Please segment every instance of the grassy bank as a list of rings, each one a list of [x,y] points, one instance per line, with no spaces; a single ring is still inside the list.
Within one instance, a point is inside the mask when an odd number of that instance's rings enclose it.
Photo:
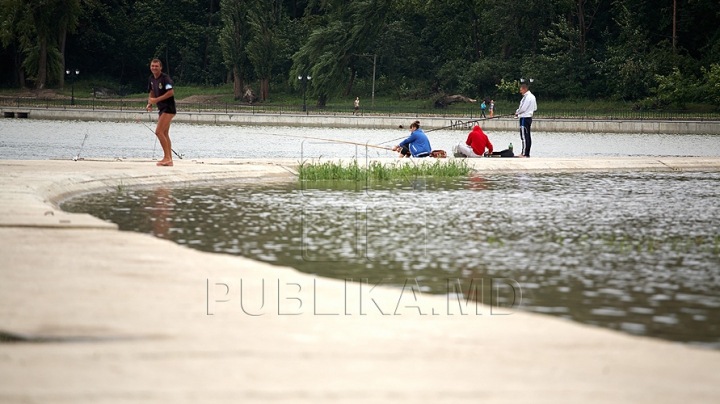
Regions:
[[[641,108],[639,102],[602,100],[546,100],[540,91],[536,94],[538,101],[537,118],[608,119],[695,119],[720,120],[720,112],[715,106],[700,104],[687,104],[682,108],[672,107],[653,109]],[[474,118],[481,116],[480,102],[470,103],[458,102],[441,109],[435,108],[433,99],[404,99],[396,96],[376,94],[374,102],[370,96],[359,88],[347,96],[331,97],[324,107],[317,107],[316,100],[309,93],[306,102],[309,114],[326,114],[331,113],[352,114],[355,97],[360,96],[360,115],[458,116]],[[303,91],[285,86],[271,87],[270,100],[263,102],[255,102],[253,106],[233,98],[231,83],[217,86],[178,86],[175,90],[176,99],[184,110],[214,110],[240,113],[244,112],[291,113],[303,111]],[[74,98],[77,106],[84,107],[91,105],[98,108],[117,108],[116,104],[136,101],[142,103],[147,97],[146,93],[128,93],[127,88],[103,80],[87,79],[74,82]],[[44,107],[69,107],[73,86],[66,84],[64,89],[50,89],[37,92],[26,89],[0,89],[0,97],[25,97],[51,100]],[[514,113],[521,97],[517,95],[506,99],[495,98],[495,115],[506,115]],[[95,97],[93,89],[97,87],[109,90]],[[34,106],[27,102],[25,106]]]
[[[298,172],[300,181],[324,181],[328,180],[355,181],[386,181],[406,179],[420,177],[455,177],[468,176],[471,170],[467,163],[464,159],[452,159],[418,160],[410,159],[384,164],[377,162],[371,162],[367,166],[359,164],[356,159],[346,165],[341,162],[328,161],[324,162],[301,162]]]

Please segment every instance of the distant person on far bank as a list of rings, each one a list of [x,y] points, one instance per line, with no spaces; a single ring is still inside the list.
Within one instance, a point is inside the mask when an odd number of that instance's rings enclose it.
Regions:
[[[489,107],[489,118],[493,118],[494,114],[494,100],[490,100]]]
[[[424,157],[428,157],[432,151],[428,137],[420,127],[420,122],[416,120],[411,124],[410,128],[412,132],[409,137],[401,142],[391,149],[400,153],[400,158],[407,157],[414,157],[419,158]]]
[[[515,116],[519,118],[521,139],[522,143],[521,155],[517,157],[530,157],[530,151],[532,143],[531,136],[531,126],[533,113],[537,110],[536,97],[530,92],[527,84],[523,83],[520,87],[520,92],[523,96],[520,102],[519,108],[515,111]]]
[[[355,114],[359,113],[359,103],[360,105],[359,97],[356,97],[356,100],[354,102],[354,108],[353,115],[357,115]]]
[[[475,158],[484,156],[487,150],[488,155],[493,154],[493,146],[486,135],[478,125],[476,125],[469,134],[465,143],[458,144],[456,148],[458,152],[466,157]]]
[[[484,118],[486,118],[486,113],[485,113],[487,106],[486,102],[487,101],[483,100],[480,107],[481,107],[481,116]]]
[[[158,59],[152,59],[150,66],[151,74],[149,78],[147,91],[149,92],[148,103],[146,108],[148,112],[152,111],[152,105],[157,104],[159,116],[155,132],[163,150],[164,155],[162,160],[157,163],[157,166],[173,166],[171,142],[169,136],[169,130],[171,122],[176,114],[176,106],[174,96],[173,82],[168,74],[162,72],[162,62]]]

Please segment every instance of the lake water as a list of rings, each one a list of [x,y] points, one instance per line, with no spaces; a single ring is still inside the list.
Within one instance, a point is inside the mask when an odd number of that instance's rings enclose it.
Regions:
[[[412,180],[386,184],[274,184],[271,188],[243,182],[196,187],[114,190],[67,201],[62,207],[68,211],[85,212],[118,223],[122,229],[150,233],[200,250],[241,255],[327,277],[380,280],[392,286],[413,278],[424,293],[448,294],[447,279],[458,279],[468,285],[472,279],[507,278],[517,281],[523,293],[520,308],[627,332],[720,349],[720,173],[687,173],[599,173],[489,174],[451,181]],[[362,143],[392,145],[409,134],[408,130],[388,129],[307,128],[194,125],[175,123],[170,130],[174,149],[188,158],[255,158],[394,157],[395,153],[373,148],[284,136],[310,136]],[[87,158],[160,158],[160,148],[150,127],[139,123],[54,121],[23,119],[0,119],[0,159],[68,159],[79,154]],[[720,154],[720,135],[601,134],[533,132],[534,157],[671,156],[715,156]],[[467,131],[440,130],[428,132],[433,148],[449,150],[466,137]],[[519,135],[515,132],[487,133],[498,150],[512,142],[519,149]]]
[[[523,296],[520,308],[626,332],[720,349],[720,173],[658,173],[487,174],[455,180],[435,181],[418,178],[405,182],[383,184],[329,183],[283,183],[271,186],[243,183],[191,187],[115,190],[71,200],[61,205],[64,210],[88,213],[119,224],[121,229],[149,233],[202,251],[236,254],[322,276],[343,279],[362,279],[400,287],[411,278],[423,293],[449,294],[448,280],[460,280],[465,287],[474,279],[508,278],[517,281]]]
[[[395,157],[396,153],[375,148],[366,149],[361,146],[290,137],[285,135],[318,137],[365,144],[389,146],[396,144],[410,133],[408,129],[370,129],[246,126],[220,126],[173,123],[170,132],[174,150],[188,158],[297,158],[372,157]],[[162,158],[162,151],[155,139],[153,123],[60,121],[0,118],[0,159],[69,159],[77,155],[88,158]],[[720,136],[703,134],[691,135],[553,133],[535,131],[533,135],[532,156],[537,157],[659,156],[720,156]],[[432,147],[450,152],[455,144],[466,139],[468,130],[437,130],[428,132]],[[516,150],[520,150],[519,132],[493,132],[487,134],[497,150],[502,150],[513,142]],[[407,128],[411,122],[400,122]]]

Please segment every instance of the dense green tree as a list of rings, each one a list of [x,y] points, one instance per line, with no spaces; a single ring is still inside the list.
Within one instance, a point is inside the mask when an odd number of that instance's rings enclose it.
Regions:
[[[34,80],[36,89],[44,89],[49,81],[62,83],[64,67],[64,47],[67,33],[76,27],[80,10],[79,0],[3,0],[2,6],[3,10],[3,40],[4,46],[18,39],[19,48],[24,57],[22,67]]]
[[[281,49],[285,46],[280,30],[281,23],[286,22],[282,14],[283,9],[281,0],[255,0],[248,12],[248,19],[252,32],[252,37],[247,46],[248,56],[254,67],[256,73],[260,79],[260,89],[259,96],[260,100],[265,101],[269,100],[270,80]]]
[[[115,78],[121,83],[138,81],[148,75],[147,57],[143,57],[134,49],[133,30],[130,19],[132,7],[128,0],[84,0],[79,22],[77,35],[70,35],[66,49],[66,63],[69,68],[79,68],[84,76]]]
[[[139,53],[144,60],[144,64],[149,65],[149,61],[156,57],[163,61],[164,70],[168,73],[178,82],[199,83],[205,83],[203,64],[204,60],[207,28],[204,24],[208,11],[204,6],[205,2],[201,3],[193,0],[138,0],[134,3],[133,18],[133,25],[135,29],[135,51]]]
[[[329,97],[367,91],[375,68],[379,90],[406,99],[424,99],[458,93],[477,99],[505,94],[520,77],[535,77],[534,91],[540,98],[611,98],[641,102],[645,105],[682,105],[691,102],[712,102],[716,66],[720,57],[720,3],[716,0],[529,0],[522,2],[507,0],[105,0],[0,0],[0,82],[23,86],[27,78],[38,88],[63,84],[64,65],[82,70],[86,77],[105,78],[139,88],[147,77],[149,59],[158,56],[178,83],[212,85],[232,80],[236,99],[242,96],[244,84],[259,81],[261,99],[268,99],[271,85],[300,89],[299,75],[312,75],[308,91],[323,106]]]
[[[25,86],[25,71],[23,67],[23,49],[30,47],[34,36],[35,30],[31,19],[26,18],[24,3],[18,0],[0,0],[0,20],[2,23],[0,26],[0,41],[6,54],[12,55],[6,59],[8,60],[12,59],[12,77],[11,81],[17,84],[23,89]]]
[[[434,72],[429,68],[432,55],[432,49],[421,44],[420,37],[416,34],[414,24],[404,18],[403,19],[390,22],[386,25],[375,43],[374,50],[378,55],[377,70],[380,77],[393,89],[393,93],[402,98],[426,98],[429,94],[429,87],[422,83],[432,83],[435,76]]]
[[[618,1],[616,5],[616,22],[619,30],[617,36],[608,47],[607,58],[599,64],[602,73],[606,75],[608,83],[611,89],[611,95],[619,99],[628,100],[638,100],[648,96],[651,88],[655,86],[655,77],[658,72],[658,60],[651,57],[651,43],[648,38],[650,33],[645,30],[639,18],[645,18],[634,13],[622,2]]]
[[[716,63],[711,65],[709,69],[702,68],[704,78],[703,89],[705,100],[716,106],[720,106],[720,63]]]
[[[558,23],[554,24],[552,29],[543,34],[541,38],[542,52],[538,57],[536,65],[537,71],[529,76],[535,76],[543,86],[544,93],[548,96],[556,98],[579,98],[589,96],[584,92],[588,81],[588,75],[591,65],[583,49],[582,36],[579,29],[570,25],[567,20],[562,20]]]
[[[318,106],[324,106],[329,96],[341,94],[344,88],[346,95],[354,80],[356,72],[355,64],[360,56],[366,54],[369,47],[379,35],[390,9],[391,0],[358,0],[347,4],[341,0],[325,0],[315,4],[322,10],[327,10],[321,25],[311,33],[306,43],[293,56],[293,65],[290,81],[299,87],[300,83],[291,78],[310,74],[313,92],[318,98]]]
[[[249,41],[250,37],[250,27],[247,14],[247,0],[222,0],[221,3],[222,28],[220,29],[219,40],[223,56],[224,65],[233,74],[233,90],[235,100],[242,99],[244,83],[247,73],[249,62],[246,50],[246,45]]]

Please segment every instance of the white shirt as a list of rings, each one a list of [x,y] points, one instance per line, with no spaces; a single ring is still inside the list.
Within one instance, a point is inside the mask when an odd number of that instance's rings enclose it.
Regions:
[[[515,114],[520,118],[528,118],[533,116],[533,112],[537,110],[536,97],[528,90],[523,96],[520,103],[519,108],[517,109]]]

